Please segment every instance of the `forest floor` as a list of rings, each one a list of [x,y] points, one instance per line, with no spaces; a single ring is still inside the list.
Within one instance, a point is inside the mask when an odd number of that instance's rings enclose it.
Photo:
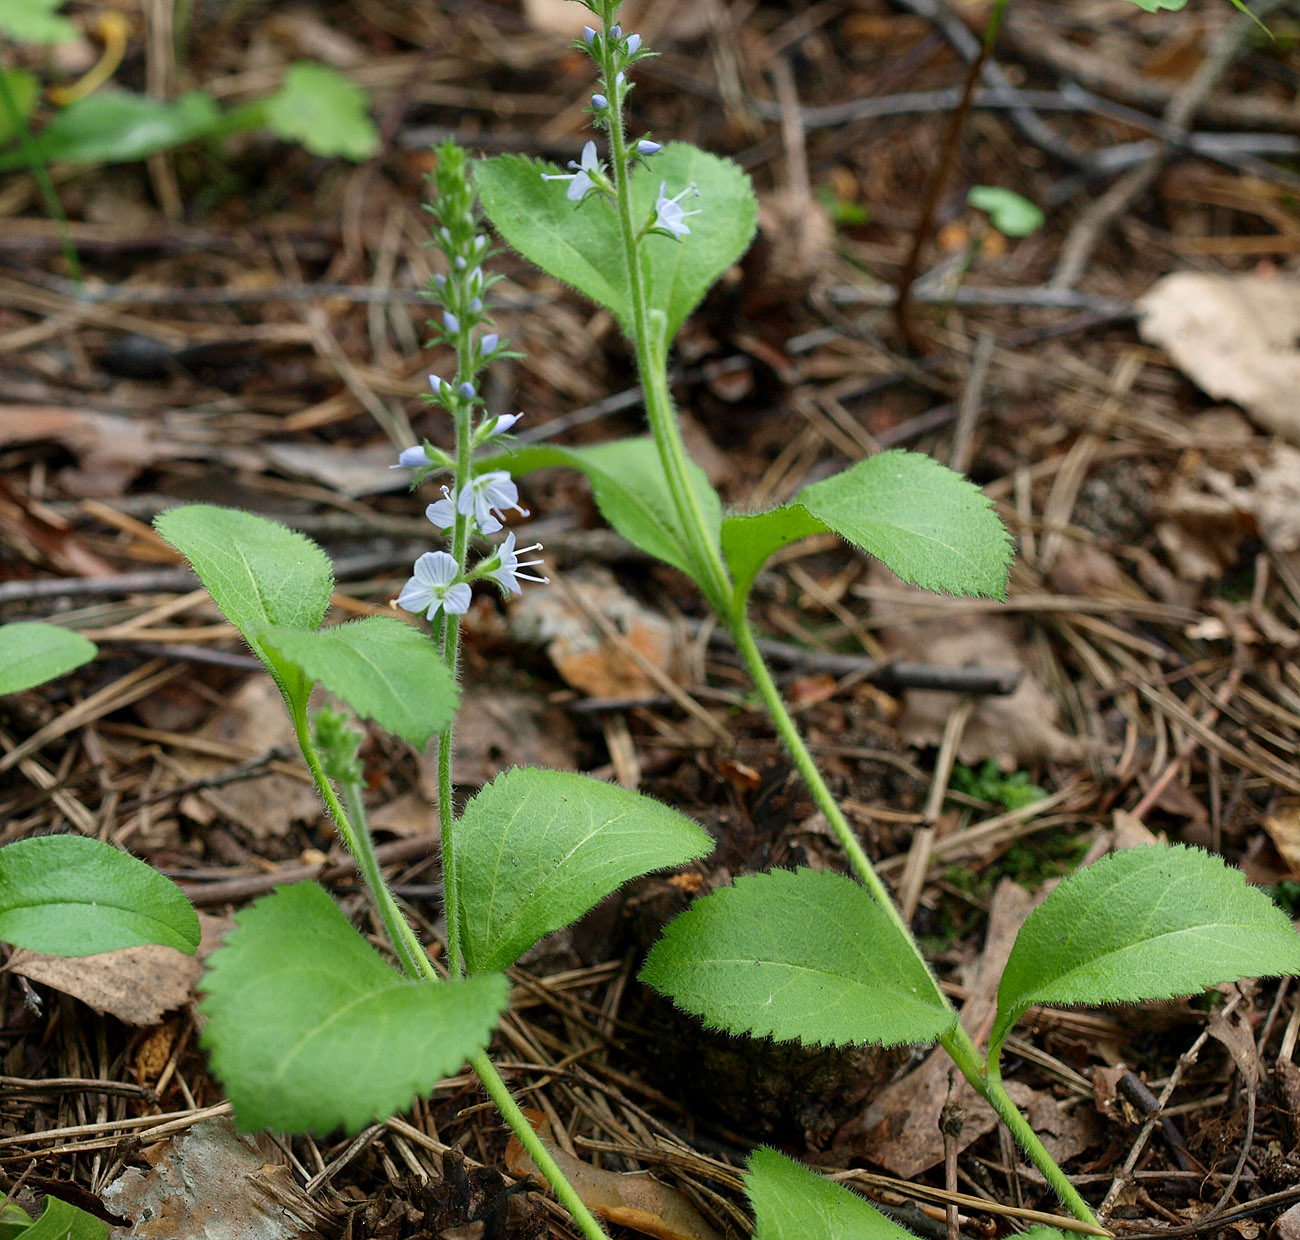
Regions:
[[[1300,465],[1300,287],[1289,274],[1300,246],[1300,25],[1278,9],[1271,40],[1220,0],[1148,15],[1124,0],[1015,0],[943,190],[904,332],[893,299],[986,5],[890,0],[658,0],[625,18],[661,56],[638,67],[634,125],[732,157],[752,176],[761,201],[759,240],[683,329],[672,381],[692,452],[729,505],[766,503],[882,447],[910,447],[968,473],[995,503],[1018,547],[1006,604],[919,594],[831,538],[794,544],[760,578],[754,613],[810,744],[954,1000],[985,1011],[1009,937],[1047,883],[1110,849],[1161,838],[1216,850],[1293,910],[1300,897]],[[206,953],[247,903],[282,882],[315,876],[366,926],[362,892],[299,761],[273,685],[149,521],[179,501],[236,505],[280,520],[322,542],[338,566],[333,620],[389,610],[434,533],[392,463],[399,448],[447,430],[420,398],[448,358],[423,348],[431,145],[451,135],[471,150],[574,159],[585,140],[591,63],[567,45],[584,17],[575,3],[196,4],[178,40],[171,4],[122,2],[129,32],[117,84],[174,94],[201,87],[227,107],[267,93],[296,59],[328,62],[367,90],[383,146],[365,163],[317,157],[260,132],[113,165],[52,169],[85,282],[77,286],[35,178],[19,169],[0,191],[0,620],[56,619],[98,642],[100,656],[71,677],[0,702],[0,841],[71,830],[117,843],[181,883],[203,915]],[[738,1170],[754,1144],[769,1143],[849,1182],[924,1234],[942,1236],[946,1190],[984,1199],[961,1207],[965,1235],[990,1238],[1055,1205],[1043,1182],[977,1106],[947,1149],[937,1126],[948,1074],[921,1054],[816,1052],[712,1036],[635,981],[643,953],[692,895],[768,866],[843,868],[835,845],[690,582],[605,531],[582,478],[552,469],[520,485],[553,582],[506,606],[483,593],[466,619],[466,705],[457,730],[455,781],[465,795],[515,763],[581,770],[648,792],[704,824],[719,847],[686,874],[641,880],[526,957],[495,1050],[511,1084],[605,1192],[638,1185],[658,1235],[746,1235]],[[356,1138],[262,1140],[255,1158],[207,1122],[230,1112],[198,1042],[195,963],[161,951],[127,959],[57,962],[14,951],[0,980],[0,1188],[61,1196],[108,1219],[102,1191],[130,1166],[165,1166],[197,1140],[204,1164],[253,1157],[234,1189],[193,1188],[257,1214],[270,1196],[319,1234],[362,1237],[571,1234],[539,1194],[489,1234],[469,1221],[512,1166],[502,1126],[469,1073]],[[1118,1235],[1261,1234],[1300,1199],[1300,1000],[1286,980],[1224,987],[1220,996],[1126,1008],[1033,1011],[1011,1040],[1005,1075],[1074,1182]],[[506,253],[493,294],[499,326],[522,356],[493,365],[484,393],[492,411],[524,413],[524,440],[583,445],[642,430],[632,357],[610,317]],[[432,758],[374,731],[363,749],[381,858],[404,905],[435,948],[441,934]],[[1008,238],[966,201],[975,185],[1009,188],[1044,210],[1040,229]],[[97,51],[88,39],[61,54],[12,50],[47,79],[74,78]],[[137,1226],[136,1235],[221,1235],[184,1216]],[[1210,277],[1153,293],[1171,271]],[[91,4],[66,11],[90,31]]]

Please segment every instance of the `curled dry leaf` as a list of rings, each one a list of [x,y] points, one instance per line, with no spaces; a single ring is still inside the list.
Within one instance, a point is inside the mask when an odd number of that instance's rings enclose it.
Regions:
[[[1300,440],[1300,407],[1294,398],[1300,383],[1300,281],[1282,278],[1178,272],[1160,279],[1138,302],[1140,335],[1147,341],[1164,347],[1181,371],[1213,398],[1235,401],[1263,428],[1292,440]]]
[[[643,1173],[615,1172],[595,1167],[567,1153],[543,1138],[549,1152],[583,1201],[596,1215],[617,1226],[625,1227],[660,1240],[721,1240],[719,1233],[705,1220],[681,1192]],[[506,1161],[508,1172],[519,1179],[530,1177],[544,1183],[541,1174],[516,1137],[512,1136],[507,1148]]]
[[[104,1189],[104,1202],[114,1213],[137,1220],[132,1228],[112,1231],[112,1240],[176,1240],[293,1240],[330,1234],[337,1221],[325,1206],[311,1199],[293,1180],[287,1167],[275,1165],[273,1146],[263,1152],[252,1137],[239,1138],[231,1121],[223,1117],[200,1121],[184,1133],[144,1151],[149,1170],[129,1169]]]

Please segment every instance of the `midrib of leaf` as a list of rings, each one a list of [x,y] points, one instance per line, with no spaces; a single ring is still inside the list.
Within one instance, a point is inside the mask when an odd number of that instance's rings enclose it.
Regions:
[[[1171,942],[1182,936],[1190,936],[1216,930],[1237,931],[1242,928],[1242,922],[1204,922],[1192,927],[1185,927],[1152,935],[1132,941],[1119,948],[1111,949],[1065,971],[1053,974],[1042,982],[1030,988],[1026,993],[1031,995],[1042,990],[1049,985],[1059,985],[1069,979],[1082,976],[1101,962],[1112,962],[1130,953],[1163,941]],[[1268,929],[1264,926],[1257,926],[1264,931]],[[1032,997],[1026,1002],[1033,1003]],[[1176,989],[1178,983],[1172,984]]]
[[[173,934],[177,933],[176,928],[170,923],[152,914],[140,911],[131,906],[104,901],[80,900],[64,900],[56,902],[45,901],[39,900],[20,900],[0,905],[0,917],[12,911],[35,909],[62,910],[74,911],[85,909],[102,909],[126,914],[150,925],[155,925]]]
[[[377,997],[416,983],[404,983],[399,979],[395,979],[393,984],[386,984],[370,989],[335,1009],[324,1019],[302,1034],[296,1042],[286,1052],[273,1078],[278,1081],[283,1079],[291,1065],[295,1063],[303,1048],[321,1037],[331,1026],[336,1024],[355,1009]]]

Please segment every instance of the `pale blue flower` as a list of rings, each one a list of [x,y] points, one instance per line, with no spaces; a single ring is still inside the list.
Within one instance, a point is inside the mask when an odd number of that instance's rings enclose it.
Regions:
[[[570,161],[568,166],[576,171],[571,173],[553,174],[542,174],[543,180],[569,180],[570,184],[565,196],[571,201],[580,201],[589,192],[596,187],[596,181],[593,176],[604,180],[604,166],[599,162],[595,142],[590,140],[584,145],[580,162]]]
[[[516,550],[514,531],[510,531],[503,542],[497,548],[495,557],[501,562],[487,573],[506,593],[522,593],[521,581],[531,581],[543,584],[548,583],[549,578],[521,571],[542,564],[542,559],[522,560],[518,557],[543,549],[540,543]]]
[[[443,498],[430,504],[426,507],[426,517],[439,531],[444,531],[454,526],[456,515],[455,498],[455,491],[442,486]]]
[[[470,605],[472,592],[468,584],[459,580],[459,567],[454,557],[444,551],[423,553],[415,562],[412,576],[396,600],[398,606],[413,613],[424,612],[430,621],[441,608],[449,614],[463,615]]]
[[[486,424],[481,432],[482,440],[508,433],[523,416],[522,412],[517,414],[497,415],[491,422]]]
[[[397,464],[389,468],[419,468],[429,464],[429,459],[422,444],[402,449]]]
[[[680,204],[680,200],[692,191],[698,198],[699,192],[694,182],[673,198],[666,197],[666,182],[662,182],[658,198],[655,204],[655,216],[649,229],[666,232],[678,237],[689,235],[690,229],[684,222],[685,218],[702,213],[699,209],[692,211],[685,211]]]
[[[472,513],[480,532],[491,533],[500,528],[506,511],[515,511],[526,517],[529,513],[518,504],[519,497],[517,487],[508,471],[489,471],[476,475],[456,497],[456,510],[464,516]]]

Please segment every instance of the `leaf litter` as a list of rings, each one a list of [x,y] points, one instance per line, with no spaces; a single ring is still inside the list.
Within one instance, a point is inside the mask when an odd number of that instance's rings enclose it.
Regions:
[[[861,454],[904,443],[949,460],[954,417],[971,419],[972,468],[1021,541],[1008,609],[886,597],[832,541],[792,548],[755,589],[764,629],[799,652],[787,669],[810,738],[887,875],[915,872],[915,927],[959,996],[993,983],[972,970],[1004,914],[1003,878],[1033,890],[1118,832],[1208,841],[1262,880],[1293,882],[1294,754],[1300,744],[1295,450],[1295,433],[1291,191],[1182,158],[1098,245],[1081,286],[1047,296],[1052,265],[1082,199],[1056,155],[1005,161],[1018,120],[995,111],[961,156],[952,254],[966,258],[977,221],[958,205],[971,184],[1004,184],[1053,208],[1041,233],[1005,249],[985,245],[958,279],[934,259],[926,357],[900,354],[885,311],[942,118],[874,115],[880,94],[950,88],[959,68],[928,19],[892,8],[799,14],[772,2],[746,15],[678,1],[642,11],[646,40],[667,50],[671,78],[645,77],[635,99],[653,130],[751,154],[770,201],[760,245],[685,328],[676,390],[729,502],[783,497]],[[283,775],[220,783],[285,741],[262,725],[283,716],[266,677],[220,664],[247,653],[182,607],[133,632],[131,622],[177,599],[139,530],[160,507],[198,497],[275,514],[375,566],[348,586],[352,615],[387,608],[417,519],[374,468],[393,447],[374,414],[398,409],[422,435],[420,319],[405,293],[427,274],[418,207],[429,120],[514,149],[535,130],[538,155],[576,157],[584,80],[540,4],[510,36],[474,17],[321,2],[240,44],[224,26],[191,41],[187,72],[240,94],[304,54],[364,69],[395,138],[382,166],[349,169],[250,141],[229,156],[270,198],[220,199],[171,219],[130,167],[60,182],[85,262],[111,297],[93,308],[57,288],[57,237],[37,206],[11,206],[0,308],[10,414],[0,418],[0,607],[118,635],[77,679],[3,704],[0,745],[43,739],[4,770],[0,792],[5,838],[76,827],[119,838],[194,889],[273,881],[287,861],[322,863],[332,846],[308,786]],[[762,865],[837,864],[723,645],[660,639],[663,615],[696,609],[680,578],[590,534],[589,499],[571,478],[537,476],[527,502],[555,523],[560,572],[599,560],[650,651],[712,728],[600,643],[554,659],[511,632],[515,607],[474,617],[466,656],[471,698],[456,738],[462,795],[517,761],[612,773],[688,811],[719,837],[718,860],[672,880],[649,879],[530,957],[502,1049],[520,1087],[557,1115],[556,1148],[623,1186],[655,1168],[721,1234],[742,1232],[734,1172],[759,1140],[830,1165],[891,1167],[889,1146],[832,1137],[876,1106],[916,1121],[892,1166],[943,1191],[932,1120],[948,1086],[905,1071],[859,1098],[867,1068],[821,1065],[824,1090],[790,1089],[791,1063],[742,1044],[718,1055],[696,1028],[647,1007],[626,966],[693,893]],[[7,982],[0,1155],[98,1194],[124,1161],[166,1167],[142,1193],[158,1207],[211,1206],[222,1194],[180,1164],[231,1165],[236,1223],[256,1218],[261,1193],[308,1185],[320,1235],[356,1206],[354,1235],[475,1234],[477,1209],[439,1214],[428,1194],[505,1163],[504,1139],[460,1078],[364,1141],[293,1141],[289,1169],[258,1178],[281,1154],[223,1135],[179,1150],[221,1099],[197,1050],[193,1010],[150,996],[133,1015],[175,1012],[158,1042],[22,974],[16,957]],[[1133,1012],[1044,1012],[1026,1025],[1008,1072],[1077,1180],[1100,1200],[1136,1131],[1095,1101],[1116,1057],[1151,1081],[1171,1074],[1208,1024],[1204,1011],[1177,1005]],[[629,362],[609,322],[520,268],[507,270],[501,296],[539,306],[510,326],[527,358],[493,372],[494,398],[577,446],[640,428],[628,398]],[[1238,1149],[1216,1153],[1215,1132],[1244,1132],[1244,1103],[1226,1086],[1233,1058],[1215,1042],[1178,1083],[1176,1124],[1208,1166],[1182,1170],[1166,1135],[1116,1198],[1115,1226],[1197,1221],[1228,1184]],[[1179,88],[1149,57],[1173,14],[1100,16],[1084,41],[1048,5],[1022,0],[999,59],[1040,64],[1155,115]],[[434,786],[429,759],[370,738],[371,805],[393,810],[398,891],[436,933],[438,874],[418,827]],[[1251,1163],[1217,1222],[1249,1236],[1251,1198],[1294,1185],[1295,1107],[1261,1092]],[[944,735],[960,695],[876,683],[867,665],[905,655],[954,674],[969,665],[1021,672],[1022,698],[977,700],[948,756]],[[1237,135],[1290,107],[1259,59],[1295,55],[1280,47],[1243,59],[1201,115]],[[991,755],[1048,791],[1043,805],[1014,812],[944,791],[937,764],[948,757],[978,765]],[[1052,1205],[969,1112],[957,1168],[991,1200]],[[1295,1040],[1294,995],[1267,984],[1248,996],[1265,1070],[1282,1081]],[[186,657],[184,712],[132,705],[118,683],[158,652]],[[204,362],[131,378],[109,365],[116,339],[206,340]],[[1076,152],[1122,151],[1134,135],[1116,120],[1064,111],[1043,114]],[[1142,332],[1183,304],[1155,351],[1109,314],[1146,292]],[[336,352],[303,330],[295,290],[316,279]],[[1155,288],[1175,254],[1194,256],[1210,283]],[[1204,60],[1217,18],[1211,13],[1175,49],[1183,69]],[[107,691],[70,730],[41,733],[55,713]],[[981,331],[996,336],[984,380],[969,363]]]

